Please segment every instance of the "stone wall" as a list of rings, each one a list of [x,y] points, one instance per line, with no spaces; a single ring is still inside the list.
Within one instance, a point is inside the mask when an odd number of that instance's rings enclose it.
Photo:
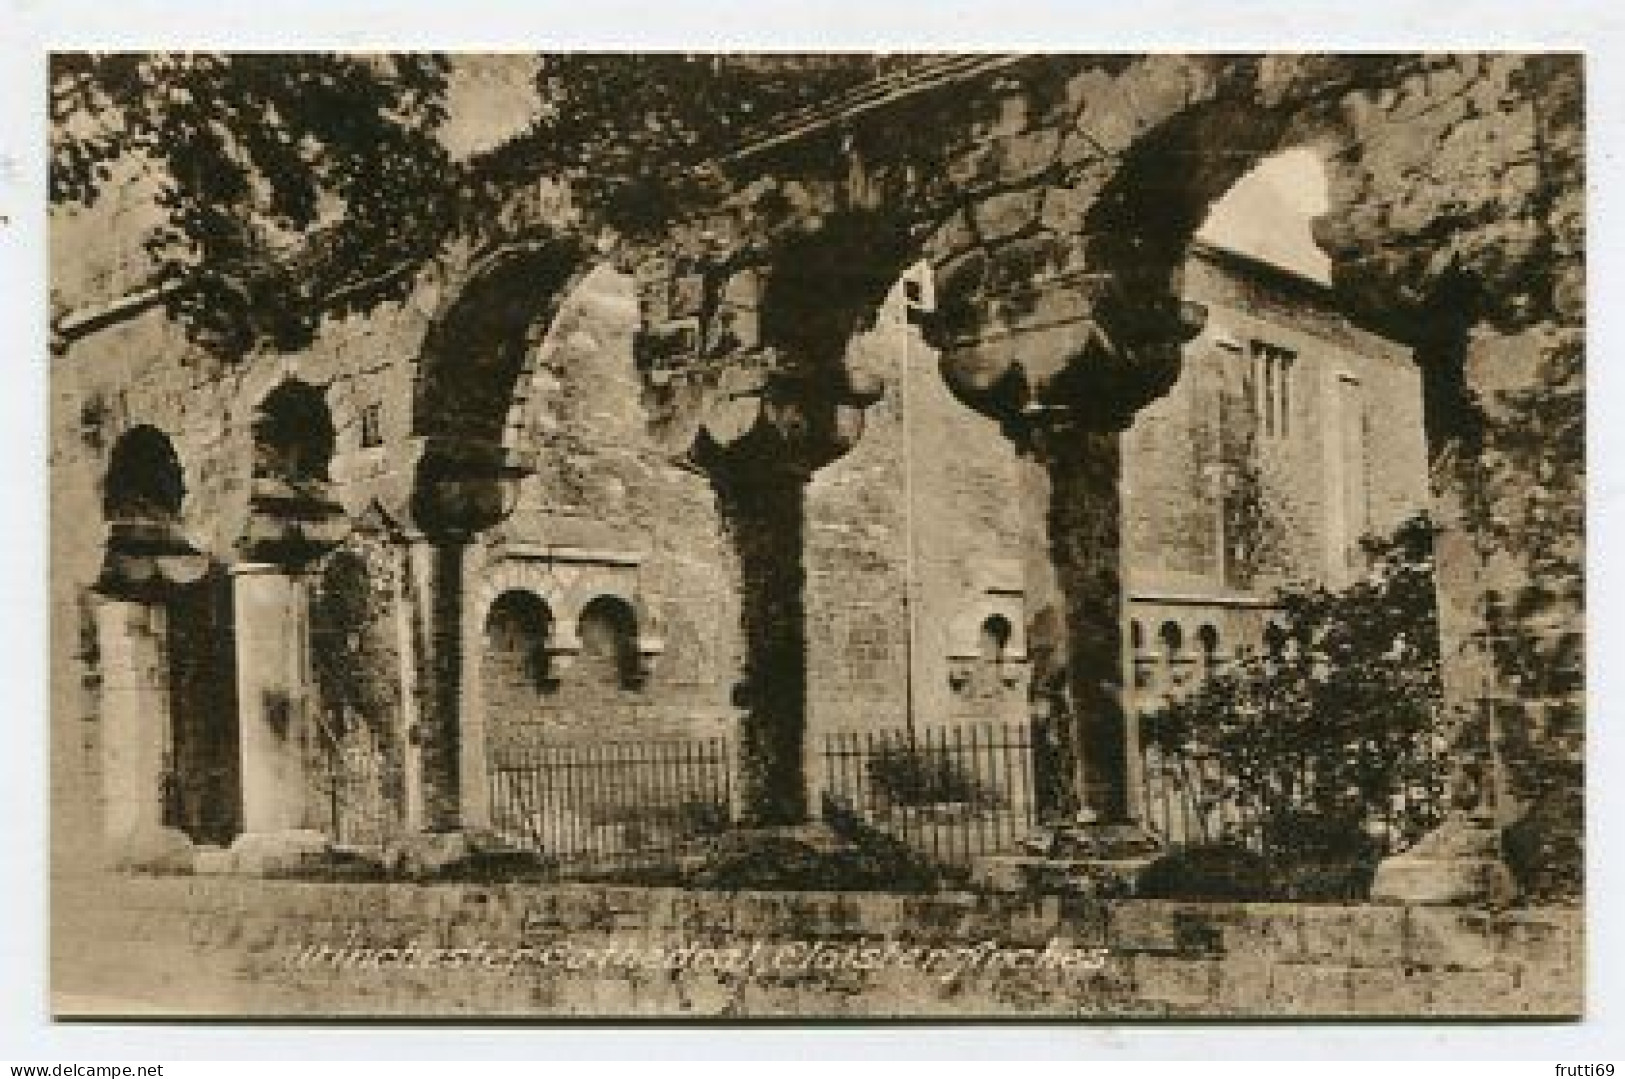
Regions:
[[[987,618],[1002,614],[1015,626],[1006,650],[1018,668],[1023,658],[1021,537],[1026,526],[1008,497],[1016,476],[1014,451],[992,422],[964,406],[947,391],[937,367],[937,356],[910,322],[904,290],[900,285],[882,307],[876,326],[852,345],[887,379],[887,395],[869,409],[863,438],[851,453],[818,472],[808,490],[809,727],[814,733],[895,728],[906,723],[911,695],[915,723],[927,725],[966,720],[1007,721],[1025,718],[1025,678],[975,699],[950,684],[950,667],[974,661],[979,629]]]
[[[177,722],[210,734],[209,760],[188,749],[175,760],[185,780],[181,821],[201,839],[228,840],[236,818],[203,821],[194,802],[235,802],[234,672],[228,570],[244,530],[254,455],[251,427],[259,400],[283,379],[294,377],[322,388],[337,438],[329,473],[357,537],[308,570],[315,595],[331,563],[367,546],[378,606],[362,625],[336,628],[341,637],[316,642],[327,658],[359,647],[369,652],[368,674],[389,680],[394,693],[364,692],[343,703],[325,683],[304,749],[313,767],[307,799],[312,823],[330,824],[333,778],[320,773],[334,749],[324,731],[346,708],[382,741],[374,747],[379,818],[364,833],[392,832],[400,826],[411,687],[410,590],[397,578],[406,547],[400,520],[414,481],[413,390],[424,337],[445,295],[458,288],[459,252],[447,252],[444,262],[427,268],[406,301],[326,325],[310,349],[294,354],[256,354],[230,364],[196,347],[156,308],[78,341],[54,360],[51,391],[53,814],[64,859],[94,856],[101,786],[97,667],[90,592],[103,556],[102,480],[119,435],[141,424],[156,427],[173,442],[187,485],[180,518],[184,538],[211,557],[220,605],[177,601]],[[522,741],[732,735],[739,715],[730,698],[741,664],[737,563],[708,480],[678,463],[648,435],[631,346],[638,318],[627,279],[607,269],[586,279],[560,304],[551,330],[539,340],[517,417],[540,458],[511,519],[477,546],[465,569],[470,609],[516,566],[541,566],[543,580],[526,583],[551,600],[567,592],[569,608],[554,615],[574,619],[599,594],[627,599],[637,610],[636,640],[654,657],[647,677],[613,695],[524,719]],[[59,275],[65,294],[88,303],[139,278],[139,265],[80,263],[63,257]],[[210,611],[209,652],[220,660],[205,671],[189,611]],[[134,228],[133,199],[101,206],[108,232]],[[65,238],[85,231],[75,218],[52,225]],[[464,649],[477,662],[483,634],[470,632]],[[469,610],[468,621],[483,630],[484,610]],[[558,548],[571,552],[567,565],[546,555]],[[565,673],[565,699],[579,687]]]
[[[195,1014],[306,1016],[415,1015],[793,1018],[914,1016],[1035,1018],[1388,1017],[1572,1018],[1583,1011],[1584,936],[1578,910],[1491,912],[1419,907],[1345,907],[1124,900],[1102,903],[1002,896],[704,892],[583,885],[343,885],[221,878],[129,878],[52,907],[68,932],[53,933],[52,1010],[59,1016],[182,1008]]]
[[[1420,373],[1406,347],[1351,324],[1320,286],[1223,251],[1200,246],[1186,262],[1184,295],[1208,306],[1204,334],[1186,346],[1180,377],[1168,394],[1142,409],[1123,439],[1124,568],[1135,701],[1143,709],[1169,691],[1198,680],[1209,660],[1202,637],[1211,631],[1219,664],[1261,644],[1272,598],[1279,588],[1344,585],[1360,570],[1359,538],[1386,535],[1407,518],[1431,508]],[[1285,407],[1277,405],[1278,431],[1267,430],[1261,416],[1259,343],[1286,353],[1291,364]],[[1177,632],[1179,646],[1170,655],[1167,636]]]

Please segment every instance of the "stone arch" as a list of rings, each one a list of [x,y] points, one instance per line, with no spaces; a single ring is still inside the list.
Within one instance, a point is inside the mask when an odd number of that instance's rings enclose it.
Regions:
[[[519,559],[508,559],[499,562],[485,573],[478,589],[474,593],[471,609],[476,619],[484,619],[493,603],[504,593],[515,591],[531,592],[554,612],[562,611],[565,607],[566,589],[539,564]]]
[[[926,326],[956,396],[1000,421],[1050,475],[1045,507],[1059,587],[1030,592],[1032,614],[1058,625],[1063,670],[1039,672],[1040,686],[1069,684],[1080,726],[1083,786],[1100,789],[1106,814],[1120,813],[1116,684],[1122,678],[1120,593],[1116,573],[1116,433],[1177,378],[1181,346],[1199,331],[1203,313],[1179,302],[1178,263],[1208,207],[1264,156],[1293,145],[1316,144],[1328,164],[1330,211],[1314,226],[1340,300],[1355,318],[1415,346],[1424,373],[1429,448],[1437,458],[1476,467],[1486,446],[1515,459],[1518,423],[1562,394],[1572,410],[1565,452],[1580,459],[1583,368],[1583,91],[1579,58],[1555,54],[1191,56],[997,56],[971,69],[931,63],[911,85],[889,87],[887,105],[805,118],[728,158],[740,181],[731,219],[739,261],[771,275],[784,271],[771,254],[842,245],[843,220],[869,220],[883,236],[908,238],[864,271],[890,280],[922,255],[935,267],[939,313]],[[1524,543],[1524,551],[1468,510],[1490,478],[1451,473],[1435,507],[1460,529],[1440,550],[1442,625],[1457,637],[1481,621],[1486,574],[1544,558],[1552,544]],[[823,341],[779,381],[782,393],[824,403],[840,391]],[[879,296],[829,285],[823,329],[861,325]],[[1543,484],[1540,461],[1514,463],[1496,500],[1529,503]],[[1537,536],[1551,515],[1530,504],[1513,529]],[[1577,582],[1552,620],[1579,625]],[[1583,498],[1577,488],[1566,495],[1575,537]],[[803,267],[847,265],[838,253],[800,261]],[[1578,549],[1557,552],[1577,565]]]
[[[236,549],[249,560],[293,567],[307,564],[333,548],[349,530],[348,519],[342,506],[332,497],[329,470],[337,440],[324,388],[289,375],[269,388],[255,405],[249,427],[252,457],[247,513]]]
[[[1002,614],[993,614],[983,620],[980,627],[979,638],[979,653],[984,662],[1001,663],[1005,661],[1008,647],[1013,635],[1013,627],[1011,621]]]
[[[186,490],[183,466],[167,434],[145,423],[126,430],[113,444],[101,482],[102,506],[108,527],[102,568],[96,584],[94,660],[102,687],[98,731],[105,833],[117,858],[119,846],[157,828],[177,828],[196,841],[227,842],[238,828],[233,640],[228,589],[211,559],[191,546],[180,530]]]
[[[558,687],[559,672],[552,646],[556,614],[543,597],[528,588],[512,587],[500,590],[482,610],[479,626],[481,645],[478,667],[474,674],[479,686],[484,714],[479,718],[484,741],[499,766],[506,753],[530,740],[527,730],[540,722]]]
[[[535,239],[504,244],[474,260],[461,287],[441,307],[426,334],[415,375],[412,404],[412,433],[422,436],[501,446],[522,415],[522,402],[516,399],[540,343],[558,307],[585,270],[583,254],[573,243],[560,239]]]
[[[611,574],[587,574],[559,595],[560,618],[577,625],[588,606],[602,599],[624,605],[630,615],[636,647],[640,654],[656,656],[664,650],[662,623],[658,607],[650,603],[630,582],[613,579]]]
[[[535,684],[540,685],[552,678],[546,647],[552,636],[555,620],[553,611],[544,598],[533,591],[521,588],[509,588],[500,592],[485,610],[482,624],[488,639],[496,628],[524,632],[527,648],[522,657],[525,672]]]
[[[583,604],[577,616],[576,629],[581,645],[576,668],[584,680],[597,682],[604,690],[622,691],[640,688],[645,677],[639,646],[639,632],[636,615],[630,603],[614,594],[598,594]]]
[[[101,482],[103,516],[107,525],[104,560],[96,588],[104,594],[153,601],[168,598],[171,587],[191,585],[204,578],[210,568],[210,559],[194,547],[183,534],[182,515],[187,492],[184,468],[170,438],[156,426],[142,424],[131,427],[115,440]]]
[[[1159,643],[1163,650],[1165,660],[1171,661],[1184,654],[1184,633],[1182,627],[1177,621],[1170,619],[1163,622],[1160,626],[1158,632]]]
[[[589,577],[574,588],[566,601],[578,628],[590,609],[596,605],[612,604],[624,610],[630,651],[627,661],[630,665],[629,685],[641,685],[654,674],[667,648],[664,625],[658,606],[650,602],[628,582],[598,579]]]
[[[1219,630],[1213,623],[1204,623],[1199,627],[1196,635],[1203,680],[1209,679],[1221,670],[1224,661],[1221,651],[1222,638]]]

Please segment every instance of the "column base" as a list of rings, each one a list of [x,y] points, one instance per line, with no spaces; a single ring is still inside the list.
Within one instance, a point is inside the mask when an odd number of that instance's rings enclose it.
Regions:
[[[1499,830],[1487,823],[1461,818],[1450,818],[1408,850],[1380,862],[1371,889],[1371,901],[1416,905],[1505,907],[1515,900],[1520,892],[1506,864],[1502,861]]]
[[[383,854],[384,869],[390,877],[424,881],[437,879],[481,880],[551,879],[557,863],[546,854],[515,846],[495,833],[484,829],[468,828],[442,831],[415,833],[392,844]]]
[[[184,874],[193,872],[195,849],[190,837],[175,828],[154,825],[138,827],[120,836],[105,840],[104,861],[108,867],[117,871],[163,874]]]
[[[204,871],[218,871],[228,857],[230,871],[236,875],[260,877],[284,876],[322,867],[330,861],[332,850],[331,840],[322,832],[306,829],[290,829],[275,831],[246,832],[236,837],[229,849],[217,856],[211,853]]]

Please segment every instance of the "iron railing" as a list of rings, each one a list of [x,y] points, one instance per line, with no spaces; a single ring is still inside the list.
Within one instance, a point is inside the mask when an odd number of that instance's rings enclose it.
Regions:
[[[736,818],[733,753],[728,738],[560,744],[504,749],[493,754],[489,770],[492,828],[513,844],[558,858],[561,863],[617,863],[677,849],[688,842],[726,830]]]
[[[1038,816],[1035,759],[1041,743],[1033,724],[967,723],[925,726],[915,731],[889,729],[825,734],[822,749],[822,809],[826,816],[848,813],[864,824],[893,836],[942,865],[965,865],[982,855],[1013,852],[1034,827]]]
[[[1147,743],[1141,750],[1141,818],[1171,848],[1221,842],[1237,843],[1260,851],[1264,846],[1265,821],[1261,810],[1238,796],[1235,781],[1213,754],[1169,751]],[[1365,830],[1383,852],[1396,853],[1410,844],[1440,816],[1442,793],[1438,784],[1402,783],[1385,805],[1366,819]],[[1314,769],[1304,761],[1284,770],[1291,789],[1304,793],[1314,789]],[[1287,802],[1309,804],[1303,793]]]
[[[317,810],[324,820],[324,830],[337,843],[349,846],[380,848],[397,838],[404,826],[398,802],[401,782],[397,763],[391,760],[386,741],[371,725],[352,715],[343,726],[334,721],[338,718],[318,711],[312,713],[318,737],[315,758],[311,760]]]

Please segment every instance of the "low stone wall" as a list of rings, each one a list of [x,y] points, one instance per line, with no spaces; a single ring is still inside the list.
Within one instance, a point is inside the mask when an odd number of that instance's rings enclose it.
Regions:
[[[582,885],[331,884],[222,878],[126,878],[58,885],[53,904],[53,992],[58,1016],[169,1012],[270,1016],[453,1015],[473,1016],[980,1017],[1574,1017],[1582,1011],[1582,916],[1577,909],[1547,909],[1491,913],[1444,908],[1113,901],[1106,903],[959,894],[916,896],[862,893],[729,893]]]

